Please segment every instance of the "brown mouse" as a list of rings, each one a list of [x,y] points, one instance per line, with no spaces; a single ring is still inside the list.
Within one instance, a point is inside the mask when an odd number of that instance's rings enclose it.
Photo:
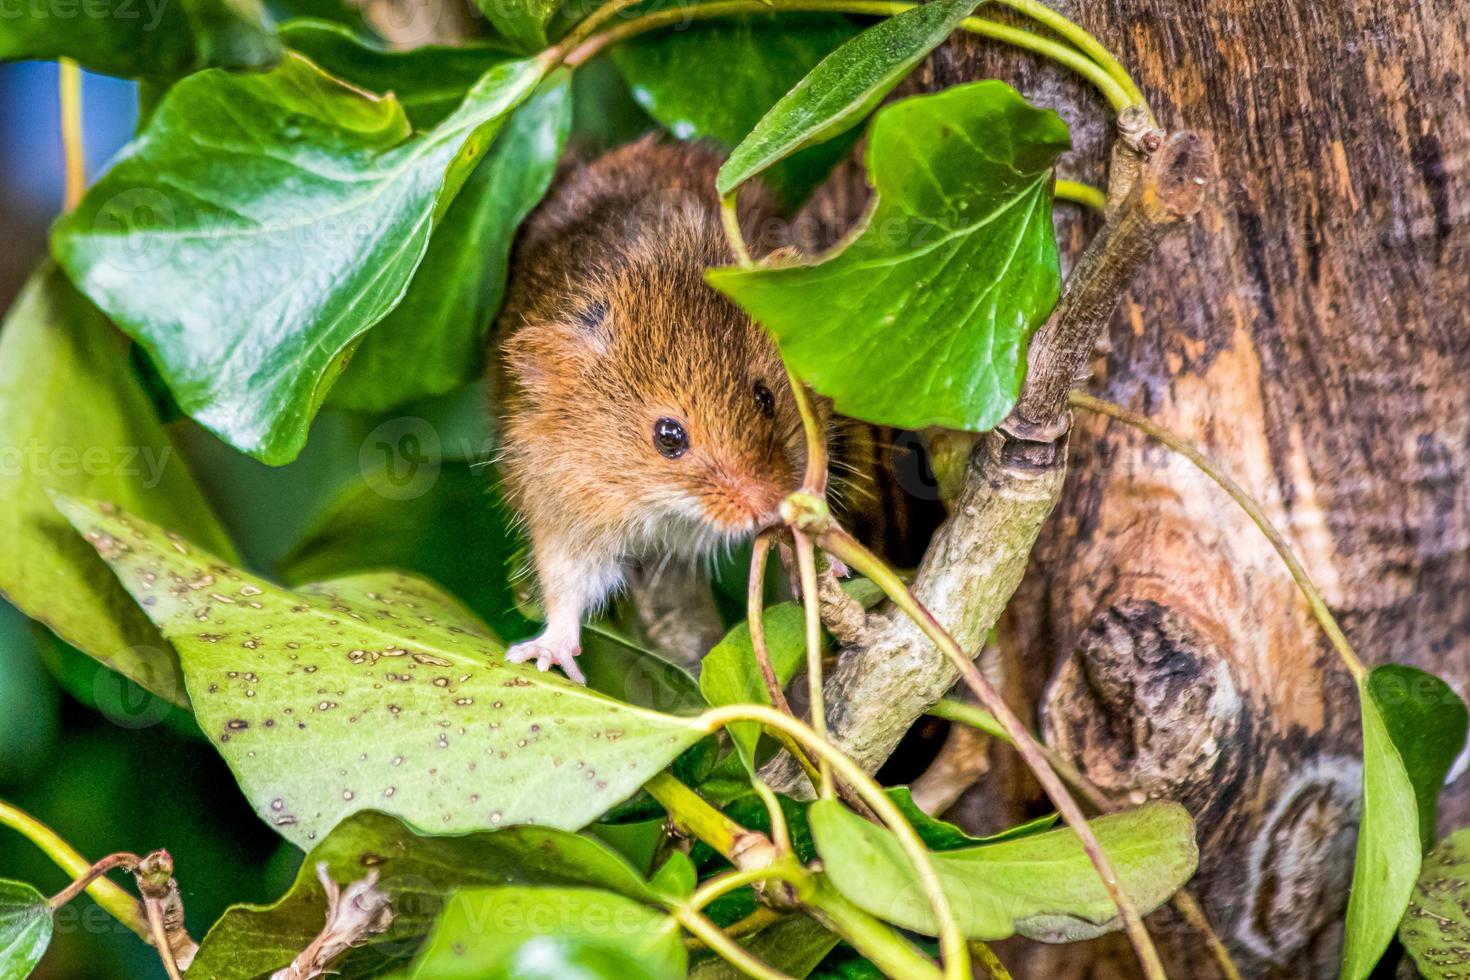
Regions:
[[[546,630],[508,650],[507,660],[559,666],[578,683],[581,621],[620,587],[629,561],[701,558],[776,521],[780,501],[797,486],[806,455],[800,417],[776,348],[763,329],[704,281],[704,269],[733,262],[721,225],[714,180],[721,159],[701,146],[642,139],[565,173],[522,230],[513,255],[506,302],[498,320],[501,345],[496,381],[503,473],[511,502],[525,522],[546,611]],[[764,218],[759,200],[742,225]]]

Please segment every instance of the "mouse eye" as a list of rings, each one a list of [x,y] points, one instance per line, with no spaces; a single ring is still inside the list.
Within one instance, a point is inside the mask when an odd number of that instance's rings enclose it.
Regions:
[[[689,449],[689,440],[683,425],[675,419],[664,417],[655,422],[653,430],[653,444],[659,453],[669,459],[677,459]]]
[[[754,385],[754,399],[759,410],[768,420],[775,417],[775,402],[773,394],[764,382],[758,381]]]

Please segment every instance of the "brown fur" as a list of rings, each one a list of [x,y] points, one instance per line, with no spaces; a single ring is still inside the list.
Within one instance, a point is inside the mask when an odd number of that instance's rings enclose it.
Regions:
[[[714,178],[720,160],[701,147],[644,139],[568,172],[528,222],[516,247],[507,299],[500,318],[499,396],[504,473],[513,503],[526,521],[550,622],[595,605],[620,583],[623,560],[670,554],[694,558],[772,521],[781,498],[795,487],[805,457],[800,421],[778,354],[764,331],[703,281],[703,269],[732,262],[720,225]],[[679,459],[665,459],[653,446],[653,426],[661,416],[678,419],[689,433],[690,449]],[[774,420],[760,412],[753,390],[758,381],[769,388],[777,403]]]

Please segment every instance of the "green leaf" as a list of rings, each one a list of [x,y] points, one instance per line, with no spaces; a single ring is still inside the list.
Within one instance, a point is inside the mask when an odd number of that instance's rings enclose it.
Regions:
[[[653,888],[677,900],[688,898],[696,886],[698,879],[697,872],[689,857],[681,851],[672,851],[655,875],[651,883]]]
[[[395,97],[415,130],[429,130],[449,116],[485,73],[514,55],[504,46],[483,43],[460,46],[424,45],[405,50],[389,50],[373,45],[343,25],[305,17],[282,24],[278,35],[285,46],[302,54],[330,74],[371,92]]]
[[[389,812],[422,829],[447,834],[525,822],[576,830],[628,796],[705,733],[691,721],[625,705],[553,675],[505,662],[503,646],[463,607],[425,583],[390,574],[366,575],[291,592],[228,566],[177,537],[111,507],[68,498],[57,502],[178,650],[199,726],[215,742],[259,815],[298,845],[315,840],[345,816],[369,807]]]
[[[1435,798],[1466,737],[1466,708],[1447,684],[1430,674],[1407,666],[1388,664],[1373,669],[1359,684],[1363,731],[1363,800],[1352,886],[1347,911],[1342,976],[1348,980],[1367,978],[1388,946],[1408,905],[1424,852],[1433,836]]]
[[[910,428],[988,429],[1000,422],[1014,405],[1025,372],[1025,344],[1056,302],[1060,281],[1051,220],[1052,163],[1068,145],[1067,127],[1054,112],[1035,109],[1001,81],[982,81],[895,103],[878,114],[871,132],[866,161],[879,200],[857,237],[816,265],[711,269],[707,279],[775,334],[785,359],[803,379],[834,400],[838,412],[872,422]]]
[[[45,897],[29,884],[0,878],[0,980],[25,980],[40,961],[49,944],[53,929],[52,915]]]
[[[932,0],[874,24],[823,59],[762,117],[752,131],[739,143],[719,171],[716,187],[724,195],[800,149],[832,139],[857,124],[926,56],[955,30],[981,0]]]
[[[727,150],[740,142],[774,104],[826,55],[859,32],[859,27],[843,16],[770,12],[708,21],[639,36],[614,47],[611,54],[638,104],[679,139],[709,139]],[[834,139],[778,163],[765,174],[765,183],[785,206],[796,206],[846,156],[857,136],[847,139]],[[718,86],[693,86],[690,78],[719,78]]]
[[[47,263],[33,275],[0,329],[0,542],[0,589],[9,601],[74,646],[170,702],[187,703],[174,652],[89,546],[71,531],[51,504],[50,490],[107,497],[146,517],[170,521],[212,550],[233,557],[232,546],[155,415],[154,408],[130,371],[124,341],[53,265]]]
[[[1449,980],[1463,976],[1470,965],[1470,907],[1464,899],[1470,888],[1470,828],[1456,831],[1440,842],[1425,858],[1412,894],[1408,909],[1398,930],[1399,939],[1412,957],[1421,975],[1428,980]]]
[[[475,0],[476,4],[499,34],[518,50],[532,53],[548,45],[547,26],[563,4],[560,0]]]
[[[372,411],[392,409],[418,398],[448,392],[483,373],[487,330],[501,307],[506,283],[510,251],[517,227],[541,199],[551,182],[571,125],[570,75],[561,71],[515,111],[444,217],[401,303],[365,337],[353,355],[348,370],[331,394],[334,405]]]
[[[301,56],[291,53],[274,72],[247,76],[205,71],[172,87],[140,136],[53,233],[53,252],[80,288],[147,349],[182,409],[241,450],[278,465],[299,453],[311,419],[345,363],[344,353],[397,304],[427,248],[430,234],[508,114],[536,85],[543,69],[533,60],[503,62],[488,72],[453,113],[427,134],[412,136],[401,105],[333,79]]]
[[[507,565],[520,545],[494,473],[459,462],[440,462],[422,443],[438,436],[427,425],[389,426],[367,440],[363,453],[386,466],[366,469],[364,475],[345,488],[280,564],[280,573],[289,586],[371,570],[396,569],[429,579],[458,598],[490,626],[500,639],[510,642],[530,634],[533,624],[518,612]]]
[[[656,895],[632,868],[604,845],[580,835],[536,827],[520,827],[456,837],[421,837],[395,820],[381,813],[363,812],[344,820],[309,853],[288,893],[271,905],[236,905],[210,929],[190,970],[191,980],[253,980],[289,963],[324,926],[327,902],[314,868],[324,861],[333,880],[344,884],[376,871],[380,888],[390,896],[395,919],[389,932],[369,938],[369,946],[350,953],[341,973],[345,976],[376,975],[386,966],[405,965],[439,917],[451,892],[463,888],[493,885],[592,886],[644,901],[656,901]]]
[[[160,0],[94,0],[84,5],[68,0],[35,0],[6,11],[0,37],[0,60],[50,60],[68,56],[92,72],[165,81],[210,66],[256,70],[271,68],[281,59],[281,46],[273,35],[258,0],[185,0],[175,3]]]
[[[1066,828],[1002,842],[931,854],[960,926],[969,938],[999,940],[1017,933],[1040,941],[1067,942],[1096,936],[1120,928],[1115,909],[1074,833]],[[905,928],[934,936],[939,929],[912,864],[893,835],[847,810],[835,800],[819,800],[810,807],[809,821],[830,882],[849,900],[871,914]],[[1100,817],[1089,822],[1128,893],[1144,915],[1163,903],[1189,880],[1198,863],[1193,821],[1182,807],[1171,803],[1151,803],[1135,810]]]
[[[742,622],[736,625],[702,660],[699,683],[705,699],[710,705],[745,704],[772,705],[756,659],[748,625]],[[783,688],[805,661],[804,612],[796,603],[783,603],[765,609],[763,616],[765,638],[773,669]],[[743,762],[753,772],[755,764],[755,751],[761,735],[761,726],[754,722],[736,722],[728,727],[732,741]]]
[[[492,978],[563,980],[683,980],[687,958],[676,923],[667,915],[614,893],[582,888],[501,887],[461,892],[452,897],[438,926],[408,976],[430,980],[488,980]]]

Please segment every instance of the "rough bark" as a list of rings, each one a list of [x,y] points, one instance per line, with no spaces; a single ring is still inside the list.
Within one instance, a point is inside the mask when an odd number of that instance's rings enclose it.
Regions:
[[[1223,178],[1194,225],[1166,241],[1117,316],[1094,391],[1142,411],[1200,443],[1265,503],[1314,576],[1365,660],[1416,663],[1470,694],[1470,404],[1461,375],[1470,365],[1470,324],[1464,297],[1470,278],[1470,96],[1470,7],[1446,0],[1413,5],[1347,2],[1108,0],[1059,4],[1131,66],[1167,129],[1185,125],[1211,139]],[[1274,554],[1228,499],[1183,461],[1118,426],[1084,418],[1073,432],[1070,480],[1009,615],[1005,641],[1014,697],[1038,706],[1048,738],[1102,788],[1120,796],[1178,798],[1198,817],[1203,855],[1196,891],[1248,976],[1333,977],[1357,817],[1357,709],[1349,684]],[[920,82],[931,89],[991,74],[1009,79],[1036,102],[1058,107],[1073,125],[1078,151],[1063,170],[1101,183],[1104,107],[1074,79],[966,40],[933,58]],[[1047,976],[1128,976],[1129,959],[1089,948],[1044,950]],[[1021,782],[1000,765],[969,798],[974,812],[997,816],[996,793]],[[1470,819],[1470,792],[1456,780],[1441,808],[1443,826]],[[1197,939],[1173,929],[1166,938],[1185,963]],[[1086,237],[1074,221],[1061,221],[1062,241],[1075,249]]]

